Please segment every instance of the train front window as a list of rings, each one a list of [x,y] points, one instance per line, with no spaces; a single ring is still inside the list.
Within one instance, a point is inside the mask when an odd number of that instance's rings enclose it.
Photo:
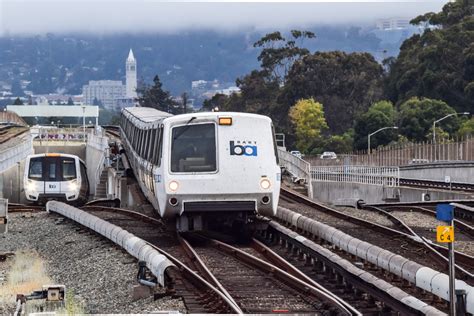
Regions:
[[[31,179],[37,180],[41,180],[43,176],[42,159],[40,158],[32,158],[30,161],[29,171],[29,175],[28,178]]]
[[[216,137],[215,124],[194,124],[175,127],[172,130],[171,161],[171,172],[212,172],[217,170],[216,159]]]
[[[48,172],[47,176],[46,181],[57,181],[56,176],[56,163],[57,162],[49,160],[51,161],[47,161],[47,168]]]
[[[62,170],[63,181],[67,181],[71,180],[76,179],[76,169],[75,160],[71,158],[62,158],[62,164],[61,162]]]

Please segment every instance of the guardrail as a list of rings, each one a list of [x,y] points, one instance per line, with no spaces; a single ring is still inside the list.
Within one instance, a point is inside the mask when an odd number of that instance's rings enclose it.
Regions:
[[[398,187],[400,179],[399,171],[399,167],[379,167],[357,166],[311,166],[311,181],[328,182],[339,182],[354,183],[376,185],[392,187]]]
[[[280,166],[285,168],[287,172],[288,172],[294,177],[294,181],[298,181],[302,180],[306,183],[308,190],[308,196],[312,199],[313,193],[310,172],[311,168],[310,164],[302,159],[297,157],[286,151],[278,147],[278,154]]]

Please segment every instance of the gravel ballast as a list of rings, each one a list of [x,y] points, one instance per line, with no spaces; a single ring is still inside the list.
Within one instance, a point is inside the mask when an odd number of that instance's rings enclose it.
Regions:
[[[67,291],[74,293],[74,300],[81,304],[85,313],[151,313],[163,311],[177,311],[185,313],[186,309],[181,299],[174,299],[167,297],[155,300],[151,297],[133,301],[132,296],[134,286],[139,285],[136,281],[137,267],[137,260],[111,242],[100,236],[90,232],[71,221],[63,218],[57,214],[39,213],[13,213],[9,215],[9,233],[0,236],[0,252],[36,251],[39,255],[45,261],[48,275],[56,284],[65,284]],[[9,314],[13,312],[14,301],[11,305],[6,306],[7,310],[0,309],[0,314]],[[8,264],[0,264],[0,275],[7,275]]]

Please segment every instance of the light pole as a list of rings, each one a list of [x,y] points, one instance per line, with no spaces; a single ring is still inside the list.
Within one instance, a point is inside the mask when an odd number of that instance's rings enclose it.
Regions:
[[[398,127],[397,126],[394,126],[390,127],[384,127],[379,129],[374,132],[369,134],[368,137],[368,149],[367,153],[370,160],[371,149],[370,144],[370,140],[371,136],[372,136],[379,132],[383,130],[390,129],[398,129]]]
[[[436,124],[437,123],[449,117],[456,115],[468,115],[471,113],[467,112],[463,112],[459,113],[452,113],[445,116],[433,122],[433,144],[437,143],[436,142],[436,132],[435,128]]]
[[[86,106],[84,105],[80,106],[82,107],[83,113],[83,132],[85,138],[85,112]]]
[[[435,162],[437,160],[436,155],[436,128],[436,123],[437,123],[449,117],[456,115],[468,115],[471,113],[467,112],[462,112],[458,113],[452,113],[445,116],[433,122],[433,142],[434,148],[433,152],[434,154],[434,158]]]

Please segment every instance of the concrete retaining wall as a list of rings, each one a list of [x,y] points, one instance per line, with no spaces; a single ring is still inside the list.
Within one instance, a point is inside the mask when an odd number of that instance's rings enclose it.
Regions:
[[[6,198],[9,202],[16,203],[26,203],[27,201],[24,194],[23,179],[24,170],[25,164],[25,160],[23,159],[11,167],[4,171],[0,173],[0,198]]]
[[[449,175],[451,182],[468,183],[474,183],[474,162],[468,162],[448,163],[438,162],[438,163],[404,166],[400,167],[400,177],[403,178],[420,179],[440,181],[445,181],[445,177]]]
[[[75,155],[85,161],[86,155],[86,143],[63,142],[53,141],[49,142],[43,141],[40,143],[36,141],[32,144],[34,145],[34,150],[35,154],[50,153],[61,153]]]
[[[313,198],[324,203],[336,204],[341,201],[346,199],[357,200],[361,199],[368,203],[382,203],[388,200],[392,201],[398,197],[400,202],[407,202],[422,201],[422,193],[429,193],[431,200],[441,200],[464,199],[474,198],[473,194],[430,189],[432,190],[403,187],[396,188],[354,183],[334,182],[319,182],[313,181]]]
[[[90,194],[95,195],[96,188],[99,181],[101,173],[108,158],[108,138],[100,135],[96,135],[89,133],[87,137],[87,144],[86,149],[85,160],[87,168],[87,174],[89,179],[90,189]]]

